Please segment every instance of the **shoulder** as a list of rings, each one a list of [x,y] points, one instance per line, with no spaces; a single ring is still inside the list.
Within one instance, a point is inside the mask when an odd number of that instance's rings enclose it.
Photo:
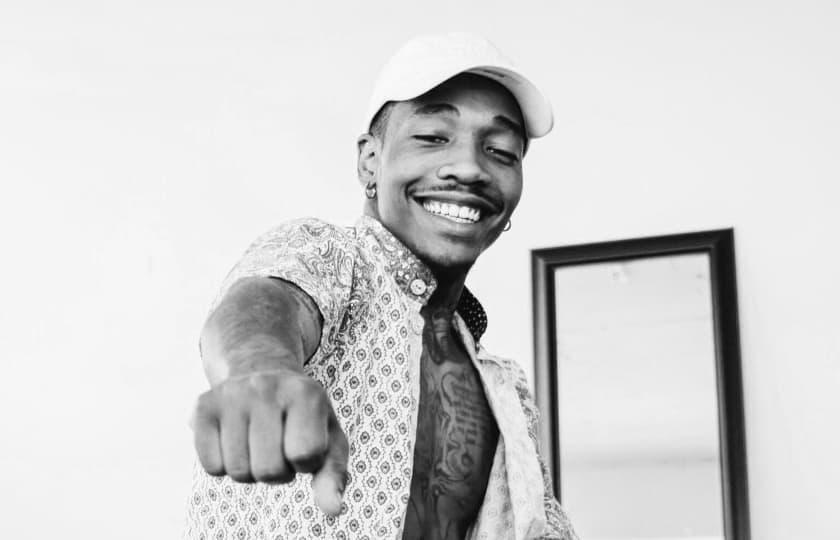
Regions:
[[[317,291],[323,291],[349,286],[355,261],[355,237],[352,231],[316,218],[302,218],[285,222],[261,234],[253,241],[225,279],[216,302],[221,298],[232,284],[245,277],[273,277],[292,282],[300,287],[311,296]],[[321,294],[326,298],[326,291]]]
[[[317,218],[307,217],[287,221],[278,225],[259,236],[252,244],[251,249],[281,244],[295,246],[315,245],[327,243],[349,246],[356,239],[353,228],[339,226]]]
[[[354,229],[336,225],[317,218],[301,218],[282,223],[257,237],[251,244],[239,264],[247,268],[259,267],[268,268],[292,264],[303,265],[315,274],[331,269],[352,266],[358,251],[358,244]]]

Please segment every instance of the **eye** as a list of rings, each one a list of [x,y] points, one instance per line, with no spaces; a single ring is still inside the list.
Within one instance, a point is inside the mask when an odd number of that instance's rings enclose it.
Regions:
[[[414,135],[413,138],[420,141],[433,144],[444,144],[448,142],[446,138],[438,135],[428,134],[422,134],[418,135]]]
[[[515,154],[506,150],[491,146],[487,148],[487,151],[495,156],[504,163],[509,164],[514,164],[519,161],[519,157]]]

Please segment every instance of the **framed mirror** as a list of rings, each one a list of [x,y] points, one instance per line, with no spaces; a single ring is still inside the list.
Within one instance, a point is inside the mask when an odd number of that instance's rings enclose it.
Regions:
[[[555,493],[567,510],[581,538],[589,540],[672,539],[749,540],[750,532],[733,229],[719,230],[532,250],[536,396],[542,413],[542,446],[553,475]]]

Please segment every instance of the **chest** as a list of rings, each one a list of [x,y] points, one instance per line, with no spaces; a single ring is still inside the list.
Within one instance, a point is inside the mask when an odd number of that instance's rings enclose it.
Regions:
[[[420,365],[420,388],[413,472],[404,538],[462,538],[474,520],[483,501],[499,435],[498,428],[484,391],[483,385],[478,372],[458,339],[452,334],[436,335],[425,331]]]

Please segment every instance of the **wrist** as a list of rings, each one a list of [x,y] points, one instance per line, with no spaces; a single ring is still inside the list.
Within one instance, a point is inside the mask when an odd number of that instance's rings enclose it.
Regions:
[[[218,340],[206,335],[202,342],[202,358],[208,378],[213,387],[231,378],[247,376],[251,374],[281,370],[303,373],[303,353],[300,347],[294,347],[272,336],[265,334],[255,334],[226,347]]]
[[[281,343],[264,342],[260,340],[254,340],[240,345],[228,351],[225,357],[225,364],[228,368],[228,377],[246,376],[256,373],[278,371],[292,371],[303,374],[303,351],[290,351],[287,346]]]

